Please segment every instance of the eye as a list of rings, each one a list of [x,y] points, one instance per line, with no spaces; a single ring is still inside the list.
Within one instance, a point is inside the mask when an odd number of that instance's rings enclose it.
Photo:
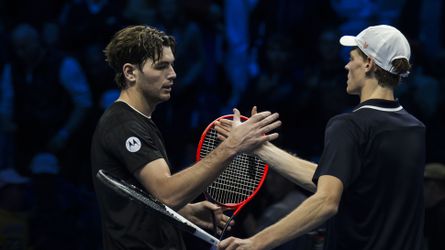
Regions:
[[[165,62],[159,62],[161,63],[157,63],[154,68],[160,70],[161,70],[165,69],[169,67],[169,64]]]

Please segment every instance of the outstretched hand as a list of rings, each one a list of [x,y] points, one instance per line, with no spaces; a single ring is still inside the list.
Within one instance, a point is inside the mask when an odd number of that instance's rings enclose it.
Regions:
[[[270,141],[274,140],[280,136],[276,132],[268,134],[273,130],[281,126],[281,121],[278,120],[278,113],[272,113],[269,111],[264,111],[257,114],[255,106],[252,111],[253,115],[245,122],[241,123],[239,110],[235,108],[234,113],[233,121],[231,122],[231,126],[227,127],[223,125],[222,127],[221,134],[226,133],[225,143],[237,152],[248,152],[253,151],[264,143]],[[220,124],[226,124],[221,121]],[[218,122],[217,125],[217,133],[218,129]]]
[[[234,115],[234,119],[232,120],[226,119],[222,119],[216,122],[215,125],[215,130],[217,131],[217,135],[218,139],[222,140],[222,141],[226,139],[231,131],[233,126],[237,126],[240,124],[241,124],[239,117],[238,118],[238,119],[235,124],[235,118],[236,112]],[[253,106],[251,112],[251,117],[256,114],[257,114],[257,107],[255,106]],[[235,112],[235,110],[239,112],[237,109],[234,109]]]

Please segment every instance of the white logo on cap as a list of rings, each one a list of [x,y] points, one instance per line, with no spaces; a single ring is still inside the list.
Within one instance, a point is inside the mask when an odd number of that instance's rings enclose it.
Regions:
[[[135,152],[139,151],[141,147],[141,143],[139,139],[136,137],[129,137],[126,141],[126,147],[129,152]]]

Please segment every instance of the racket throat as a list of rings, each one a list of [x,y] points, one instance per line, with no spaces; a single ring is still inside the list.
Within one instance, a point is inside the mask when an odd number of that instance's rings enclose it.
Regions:
[[[233,219],[239,212],[246,203],[244,203],[240,205],[234,212],[230,217],[228,221],[226,223],[220,235],[219,240],[221,241],[224,237],[225,233],[229,227],[231,222]]]

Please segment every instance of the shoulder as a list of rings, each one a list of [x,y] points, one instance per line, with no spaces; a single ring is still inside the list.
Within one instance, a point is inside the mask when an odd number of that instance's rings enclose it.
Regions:
[[[406,110],[404,108],[402,111],[404,115],[405,119],[405,120],[409,125],[416,126],[420,127],[425,128],[425,124],[413,115]]]
[[[151,131],[156,127],[153,122],[144,117],[125,104],[121,102],[115,102],[107,109],[105,111],[100,119],[98,124],[98,128],[109,131],[110,129],[113,134],[130,133],[145,135],[151,134]]]
[[[113,125],[113,127],[121,127],[138,121],[137,116],[135,116],[130,108],[129,108],[124,104],[119,102],[115,102],[109,106],[104,112],[101,117],[99,121],[99,125]]]
[[[148,129],[144,126],[144,122],[142,121],[121,103],[113,103],[109,108],[105,110],[98,122],[95,130],[94,137],[98,143],[99,142],[106,148],[113,147],[117,143],[121,143],[132,136],[136,136],[140,137],[146,135]]]
[[[338,125],[341,124],[341,125],[354,127],[359,130],[364,131],[376,126],[378,127],[384,124],[390,120],[393,115],[397,117],[399,116],[398,114],[405,112],[403,109],[397,112],[389,112],[376,109],[368,108],[362,108],[360,109],[356,109],[350,112],[341,114],[333,117],[329,122],[330,123]]]
[[[353,113],[345,113],[334,116],[330,119],[327,124],[327,128],[341,128],[346,127],[344,128],[351,127],[358,127],[358,125],[357,123],[359,122],[356,116],[355,117]]]
[[[333,117],[329,120],[326,126],[325,133],[325,139],[330,140],[336,140],[334,141],[340,140],[344,141],[346,138],[350,138],[351,140],[356,141],[354,138],[358,139],[360,141],[364,132],[365,128],[353,113],[345,113]]]

